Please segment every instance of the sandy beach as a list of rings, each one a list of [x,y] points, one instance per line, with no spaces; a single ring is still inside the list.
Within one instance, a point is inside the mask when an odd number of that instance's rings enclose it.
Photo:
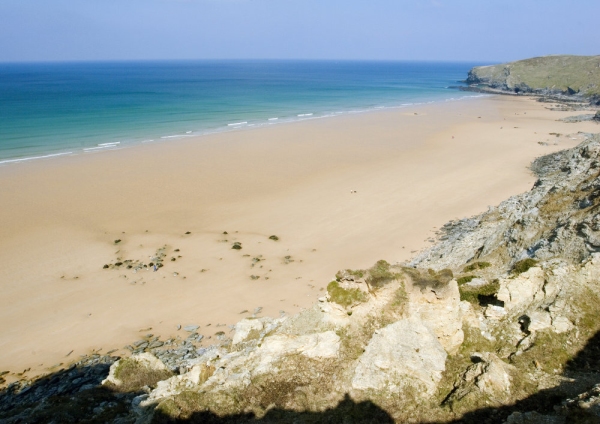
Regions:
[[[393,263],[404,261],[432,243],[436,231],[447,221],[479,213],[513,195],[528,190],[536,180],[527,166],[535,157],[578,144],[584,137],[577,132],[598,132],[598,125],[592,122],[566,123],[557,119],[583,113],[550,111],[547,104],[524,98],[493,96],[327,118],[159,143],[150,143],[130,148],[0,167],[0,249],[2,304],[0,311],[0,371],[33,375],[51,371],[95,350],[123,355],[129,352],[122,347],[149,332],[165,338],[184,334],[177,326],[196,324],[206,339],[262,307],[261,315],[293,314],[315,302],[339,268],[367,268],[381,258]],[[163,268],[127,268],[128,264],[147,264],[163,252]],[[242,249],[231,249],[238,242]]]

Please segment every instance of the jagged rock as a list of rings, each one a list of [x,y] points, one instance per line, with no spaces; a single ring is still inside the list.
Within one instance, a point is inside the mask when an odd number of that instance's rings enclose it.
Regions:
[[[352,387],[357,390],[366,390],[371,389],[398,392],[406,385],[413,385],[421,389],[424,396],[432,395],[445,369],[446,353],[433,331],[424,325],[420,318],[410,317],[391,324],[377,331],[373,336],[359,360],[352,381]]]
[[[530,321],[527,328],[528,331],[537,331],[541,330],[546,329],[552,326],[552,321],[551,317],[549,313],[545,311],[538,311],[540,310],[532,312],[529,316]]]
[[[454,267],[482,257],[496,257],[498,262],[507,264],[506,271],[518,260],[531,257],[541,260],[548,260],[558,257],[570,263],[578,264],[600,250],[596,245],[600,238],[594,218],[595,214],[580,212],[583,199],[589,205],[584,210],[592,212],[594,207],[600,203],[600,182],[597,178],[597,169],[600,163],[600,135],[588,135],[588,139],[575,148],[555,153],[536,159],[530,168],[540,177],[532,189],[526,193],[512,197],[478,216],[449,223],[442,228],[442,241],[413,259],[408,265],[416,267],[438,270]]]
[[[506,363],[497,357],[494,353],[475,353],[472,355],[473,365],[469,366],[460,379],[456,382],[453,390],[446,400],[447,403],[455,402],[471,395],[471,397],[485,395],[497,403],[502,404],[506,398],[510,397],[511,381],[511,373],[517,371],[515,367]]]
[[[569,331],[574,327],[570,320],[565,317],[559,316],[552,319],[552,326],[553,330],[557,333],[564,333]]]
[[[306,335],[297,337],[278,334],[268,337],[257,351],[256,354],[259,358],[258,364],[254,370],[255,374],[268,373],[271,369],[271,364],[275,362],[283,356],[290,354],[301,354],[310,358],[332,358],[337,357],[340,346],[340,338],[334,331],[327,331],[326,332]]]
[[[462,343],[464,339],[464,334],[462,328],[462,319],[460,305],[460,295],[456,280],[452,280],[446,285],[439,287],[431,287],[417,288],[411,291],[409,295],[410,299],[409,304],[409,314],[417,317],[436,334],[440,343],[449,354],[455,353]]]
[[[504,307],[496,305],[488,305],[484,310],[484,316],[489,319],[495,320],[499,320],[505,317],[507,313],[506,309]]]
[[[171,378],[158,383],[156,389],[152,391],[149,397],[143,400],[140,404],[143,407],[147,406],[153,403],[158,399],[165,398],[181,392],[186,389],[192,389],[206,382],[215,372],[215,368],[209,364],[199,364],[192,367],[189,372],[181,375],[171,377]]]
[[[521,311],[527,309],[533,304],[541,304],[545,297],[543,289],[545,280],[545,275],[542,269],[538,267],[534,267],[513,279],[500,279],[500,289],[497,295],[498,300],[503,301],[505,309],[509,312],[515,310]]]
[[[558,409],[558,413],[562,416],[569,417],[587,418],[587,420],[582,420],[579,422],[600,422],[600,384],[597,384],[591,389],[577,396],[577,397],[566,400]]]
[[[235,334],[233,338],[232,343],[234,345],[238,344],[246,340],[252,331],[259,332],[263,329],[263,324],[260,320],[256,319],[244,319],[235,324]]]

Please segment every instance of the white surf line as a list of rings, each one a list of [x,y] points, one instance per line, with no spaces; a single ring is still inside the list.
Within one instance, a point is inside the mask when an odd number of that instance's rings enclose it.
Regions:
[[[41,156],[30,157],[14,159],[11,159],[0,161],[0,164],[11,163],[22,162],[26,161],[33,160],[48,158],[61,156],[66,155],[73,154],[73,152],[64,152],[66,153],[61,153],[45,155]]]
[[[228,124],[226,125],[230,126],[237,126],[247,124],[249,123],[246,121],[242,121],[244,122],[240,122]]]
[[[311,116],[314,114],[312,113],[306,113],[304,114],[299,114],[296,116],[300,117]]]
[[[91,151],[108,149],[112,147],[118,147],[115,145],[110,145],[108,146],[101,146],[88,148],[84,148],[83,150],[84,152]]]
[[[102,147],[108,147],[118,145],[121,143],[119,142],[110,142],[108,143],[103,143],[97,144],[97,146]]]
[[[162,136],[161,139],[167,139],[176,138],[185,137],[185,135],[179,134],[177,135],[172,135],[166,136]]]
[[[274,121],[280,119],[276,117],[274,118],[269,118],[268,121]]]

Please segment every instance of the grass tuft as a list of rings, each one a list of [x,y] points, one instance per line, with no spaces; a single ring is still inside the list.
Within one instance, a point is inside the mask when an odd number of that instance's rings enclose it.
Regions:
[[[496,295],[500,288],[499,280],[494,280],[494,281],[485,285],[476,287],[471,287],[464,285],[459,285],[460,299],[461,301],[465,300],[473,304],[478,304],[487,303]]]
[[[512,270],[513,274],[517,275],[525,272],[539,263],[535,260],[531,258],[527,258],[519,261],[514,264]]]
[[[470,282],[474,279],[479,277],[474,275],[470,275],[468,276],[464,276],[457,279],[457,282],[459,286],[461,286]]]
[[[357,303],[362,303],[367,301],[367,295],[359,289],[345,289],[340,286],[338,281],[333,281],[328,284],[327,289],[331,301],[336,303],[342,306],[347,307]]]
[[[492,265],[488,262],[480,261],[482,262],[475,262],[468,265],[463,268],[463,272],[468,273],[466,272],[471,272],[476,270],[488,268]]]
[[[390,265],[387,261],[383,260],[379,260],[375,265],[368,269],[367,283],[372,287],[378,288],[382,286],[388,282],[398,278],[400,274],[390,271]]]

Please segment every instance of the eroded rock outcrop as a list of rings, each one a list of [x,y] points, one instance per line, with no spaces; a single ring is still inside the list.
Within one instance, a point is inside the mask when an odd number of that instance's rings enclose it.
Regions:
[[[597,211],[600,195],[599,162],[600,136],[591,134],[587,140],[575,148],[545,156],[534,161],[532,168],[539,178],[530,192],[512,197],[478,216],[449,223],[444,228],[440,243],[414,258],[409,265],[439,270],[454,267],[485,257],[491,262],[499,264],[506,272],[518,261],[525,258],[548,260],[558,257],[571,263],[580,263],[594,252],[600,252],[600,224],[600,215]]]
[[[398,392],[408,386],[414,387],[426,396],[433,394],[445,368],[446,353],[435,334],[417,318],[412,317],[395,322],[377,331],[359,359],[352,381],[352,388],[359,390],[386,390],[392,392]]]

